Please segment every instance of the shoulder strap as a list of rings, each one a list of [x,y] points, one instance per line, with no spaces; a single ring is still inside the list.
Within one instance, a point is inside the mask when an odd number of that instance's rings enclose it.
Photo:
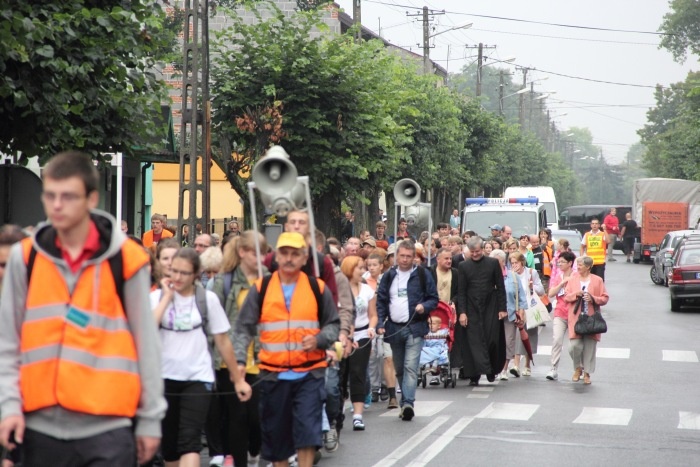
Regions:
[[[319,317],[323,315],[323,297],[316,277],[309,275],[309,281],[317,303],[317,309]]]
[[[32,273],[37,253],[37,251],[33,244],[32,245],[29,254],[28,260],[27,263],[27,287],[28,287],[31,280]]]
[[[519,291],[518,280],[515,273],[512,270],[511,273],[513,279],[515,290],[515,306],[516,310],[518,309],[519,305]]]
[[[232,286],[233,275],[233,271],[229,271],[229,272],[224,273],[222,278],[223,282],[223,288],[224,304],[225,304],[231,290]]]
[[[426,285],[425,268],[421,266],[417,266],[419,279],[423,296],[425,296],[426,292]]]
[[[206,336],[209,336],[208,323],[208,310],[206,294],[206,289],[198,283],[195,287],[195,300],[196,306],[200,314],[202,321],[202,329]]]
[[[259,299],[258,306],[261,310],[262,308],[262,303],[263,305],[265,295],[272,277],[272,275],[269,275],[262,278],[261,286],[259,292]]]

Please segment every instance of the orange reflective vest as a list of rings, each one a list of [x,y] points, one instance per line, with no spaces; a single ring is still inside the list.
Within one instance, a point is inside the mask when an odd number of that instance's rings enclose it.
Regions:
[[[547,277],[551,277],[552,268],[551,263],[553,259],[553,253],[552,242],[548,241],[544,246],[543,244],[541,248],[543,252],[543,275]]]
[[[154,243],[153,237],[154,235],[153,230],[149,230],[144,233],[142,237],[142,242],[145,248],[150,248]],[[173,237],[173,234],[171,232],[164,228],[161,234],[161,240]]]
[[[594,265],[600,265],[605,264],[607,246],[605,234],[603,231],[599,231],[596,235],[589,232],[585,233],[584,243],[586,247],[586,255],[591,257],[594,261]]]
[[[135,415],[141,393],[136,346],[107,260],[85,266],[71,291],[54,261],[39,249],[34,259],[30,281],[27,287],[26,310],[21,329],[21,345],[20,387],[24,413],[58,405],[70,411],[95,415],[130,417]],[[148,256],[136,242],[126,241],[122,247],[123,279],[127,280],[148,263]],[[29,260],[33,240],[29,238],[22,241],[25,265]]]
[[[302,339],[308,335],[316,335],[320,333],[320,326],[316,299],[306,274],[300,274],[292,296],[289,310],[287,309],[278,272],[274,272],[271,277],[262,303],[259,327],[261,349],[259,353],[260,368],[270,371],[279,372],[290,370],[304,372],[314,369],[326,367],[326,352],[320,348],[305,352],[302,348]],[[256,282],[257,291],[261,292],[262,278]],[[319,288],[323,295],[324,283],[318,279]]]

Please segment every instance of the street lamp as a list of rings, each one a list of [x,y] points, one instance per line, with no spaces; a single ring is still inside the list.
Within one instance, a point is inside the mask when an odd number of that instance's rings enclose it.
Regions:
[[[502,117],[503,115],[503,100],[506,98],[526,93],[528,90],[527,88],[523,88],[511,94],[505,96],[501,96],[499,99],[499,113]],[[502,93],[502,89],[503,91],[502,85],[500,89]]]
[[[477,59],[478,63],[477,67],[476,86],[476,95],[477,97],[481,96],[482,79],[481,75],[483,67],[487,65],[482,63],[483,61],[483,44],[479,42],[478,49],[478,57]],[[495,63],[511,63],[516,60],[516,56],[509,56],[504,59],[500,60],[496,59],[491,59]]]
[[[430,39],[439,35],[452,31],[462,29],[467,29],[472,27],[474,23],[467,23],[463,25],[457,26],[441,31],[431,34],[429,33],[429,29],[427,21],[424,21],[423,55],[424,63],[424,71],[426,75],[432,72],[432,68],[430,64],[429,52],[430,48]]]

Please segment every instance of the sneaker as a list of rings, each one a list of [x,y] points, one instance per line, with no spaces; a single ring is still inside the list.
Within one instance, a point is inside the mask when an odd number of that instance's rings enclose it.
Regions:
[[[522,376],[531,376],[531,369],[529,367],[525,367],[522,372]]]
[[[558,374],[555,368],[553,368],[547,373],[546,378],[548,380],[557,380],[558,378]]]
[[[248,454],[248,459],[247,459],[249,467],[257,467],[259,463],[260,459],[260,455],[254,456],[250,456],[252,455]]]
[[[510,373],[517,378],[521,377],[520,376],[520,372],[518,367],[515,366],[510,368]]]
[[[338,442],[338,434],[335,428],[331,428],[328,432],[324,433],[323,437],[324,445],[324,449],[328,452],[335,452],[338,448],[339,443]]]
[[[389,399],[389,395],[387,387],[384,385],[382,385],[380,389],[379,396],[380,400],[383,402],[387,401]]]
[[[504,371],[499,374],[498,379],[502,381],[508,381],[509,379],[508,375],[506,371]]]
[[[412,406],[408,404],[401,408],[400,418],[404,421],[411,421],[415,414],[414,409]]]
[[[631,263],[631,259],[629,258],[627,258],[626,262],[629,263]]]
[[[366,409],[370,408],[372,401],[372,395],[370,394],[368,394],[365,399],[364,404],[364,408]]]
[[[371,401],[372,403],[376,403],[379,401],[380,393],[379,389],[373,389],[371,393]]]
[[[222,467],[224,463],[225,459],[225,456],[221,455],[216,455],[211,458],[209,464],[210,467]]]
[[[389,403],[387,408],[390,409],[395,409],[400,407],[396,398],[390,398]]]
[[[365,426],[364,422],[362,418],[354,418],[353,421],[353,431],[363,431],[365,430]]]
[[[430,384],[432,386],[440,385],[440,381],[438,377],[433,377],[430,381],[429,385]]]
[[[488,374],[487,377],[487,381],[490,382],[494,382],[496,378],[496,375],[492,374]]]
[[[314,457],[312,465],[318,465],[322,457],[322,455],[321,451],[317,450],[316,450],[314,454]]]
[[[611,258],[607,260],[610,262],[614,262],[618,261],[614,258]]]
[[[397,386],[396,389],[396,393],[399,394],[402,392],[400,386]]]

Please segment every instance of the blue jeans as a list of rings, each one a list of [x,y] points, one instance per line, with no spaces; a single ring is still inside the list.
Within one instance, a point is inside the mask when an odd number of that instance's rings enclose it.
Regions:
[[[394,365],[398,382],[401,388],[402,394],[401,406],[408,405],[415,406],[415,397],[418,379],[420,355],[423,345],[423,337],[416,337],[412,336],[409,327],[405,326],[397,335],[393,336],[391,346]]]
[[[340,392],[338,363],[332,363],[326,368],[325,381],[325,387],[327,395],[325,402],[325,411],[331,427],[335,429],[337,420],[342,411],[342,402]]]

